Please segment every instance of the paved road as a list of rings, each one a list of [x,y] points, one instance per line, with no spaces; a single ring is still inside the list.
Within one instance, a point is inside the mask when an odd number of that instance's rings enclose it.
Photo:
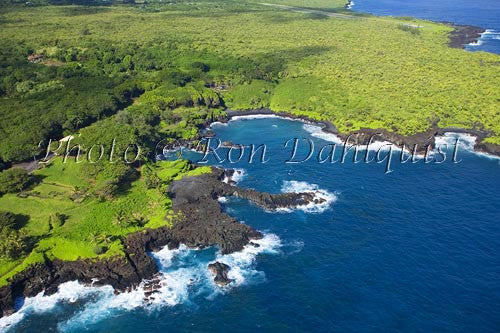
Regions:
[[[323,15],[330,17],[349,19],[353,19],[358,17],[350,15],[345,14],[333,13],[325,11],[302,8],[284,5],[265,3],[259,3],[262,5],[274,7],[279,8],[286,10],[303,13],[307,13]]]

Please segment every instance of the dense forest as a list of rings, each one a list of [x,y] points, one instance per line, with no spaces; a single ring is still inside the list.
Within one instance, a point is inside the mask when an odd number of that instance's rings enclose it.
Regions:
[[[92,164],[63,163],[58,157],[45,167],[31,174],[15,167],[0,173],[0,239],[0,285],[17,272],[34,263],[55,258],[69,260],[122,254],[121,237],[142,228],[167,225],[174,220],[165,188],[173,179],[210,170],[194,169],[186,162],[152,164],[154,146],[159,140],[197,139],[204,123],[222,114],[225,108],[246,109],[264,107],[333,122],[344,133],[364,128],[383,128],[406,135],[424,131],[434,124],[487,130],[487,142],[500,144],[500,56],[481,52],[472,53],[447,47],[450,26],[407,18],[383,18],[359,15],[348,18],[331,18],[320,14],[297,13],[251,1],[126,1],[120,2],[65,0],[35,0],[27,2],[2,1],[0,7],[0,154],[2,169],[42,153],[48,140],[58,140],[69,135],[85,150],[100,143],[108,147],[116,140],[118,153],[133,144],[143,147],[141,162],[135,165],[98,163]],[[271,3],[309,7],[331,12],[348,13],[343,0],[318,0],[310,1],[266,0]]]
[[[38,143],[49,138],[58,139],[88,126],[109,117],[116,117],[116,121],[104,123],[109,132],[133,132],[136,139],[154,141],[159,137],[192,137],[205,116],[225,107],[238,108],[270,107],[274,110],[305,114],[312,117],[332,120],[344,132],[364,127],[385,128],[407,134],[423,131],[436,121],[442,126],[455,126],[490,130],[489,142],[499,142],[499,56],[490,54],[466,52],[445,47],[449,27],[426,22],[412,22],[421,26],[418,35],[401,28],[401,21],[384,18],[326,19],[317,15],[294,13],[245,1],[175,1],[166,6],[158,3],[112,6],[67,6],[3,5],[1,18],[0,73],[0,101],[1,123],[0,156],[3,162],[28,160],[38,152]],[[309,7],[343,10],[340,2],[318,1],[308,2]]]

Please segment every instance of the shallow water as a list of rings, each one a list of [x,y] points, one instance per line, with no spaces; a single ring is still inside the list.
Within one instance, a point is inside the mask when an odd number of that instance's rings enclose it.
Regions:
[[[403,0],[354,0],[353,10],[361,12],[371,13],[376,15],[393,16],[409,16],[438,21],[446,21],[464,25],[471,25],[481,27],[488,30],[477,44],[466,46],[469,51],[485,51],[500,54],[500,1],[492,0],[415,0],[411,1]]]

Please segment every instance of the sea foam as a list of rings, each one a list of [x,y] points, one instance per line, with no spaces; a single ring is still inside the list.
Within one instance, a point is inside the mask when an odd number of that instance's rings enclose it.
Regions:
[[[69,319],[58,324],[58,330],[65,332],[70,331],[77,331],[86,326],[94,324],[119,312],[128,311],[140,308],[146,311],[152,311],[181,304],[190,305],[194,297],[201,296],[209,299],[244,284],[259,283],[265,280],[265,273],[254,268],[257,255],[265,253],[277,253],[281,244],[280,238],[273,234],[265,234],[262,239],[252,241],[259,246],[248,244],[243,250],[231,254],[223,255],[219,252],[215,256],[215,260],[199,259],[197,253],[201,250],[188,248],[182,245],[177,249],[170,250],[167,246],[157,252],[151,254],[160,269],[157,278],[160,287],[154,289],[157,291],[146,298],[147,281],[143,281],[138,288],[131,291],[115,295],[112,287],[108,285],[98,287],[86,286],[76,281],[68,282],[60,285],[57,293],[47,297],[42,293],[34,297],[26,298],[19,311],[10,316],[0,318],[0,331],[6,330],[16,325],[29,314],[53,311],[58,305],[83,301],[82,309],[76,313]],[[234,280],[227,288],[221,289],[213,282],[214,275],[207,269],[208,262],[221,261],[231,266],[228,277]]]
[[[338,136],[332,133],[328,133],[323,131],[322,127],[312,124],[304,124],[303,129],[309,133],[314,137],[319,138],[326,141],[331,142],[340,146],[345,146],[344,141]],[[357,149],[360,151],[367,149],[371,151],[388,150],[391,146],[393,150],[401,151],[401,147],[387,141],[374,141],[368,145],[362,144],[357,146]],[[349,140],[348,145],[352,144],[351,140]]]
[[[281,212],[290,212],[294,210],[301,210],[307,213],[321,213],[325,211],[330,208],[333,203],[337,200],[337,194],[335,194],[323,189],[320,189],[318,185],[305,182],[301,181],[295,181],[284,181],[281,190],[284,193],[297,193],[306,192],[313,193],[315,198],[316,199],[325,200],[321,203],[316,203],[312,202],[306,205],[297,206],[297,207],[293,209],[289,208],[281,208],[276,211]]]
[[[246,175],[246,170],[241,168],[233,168],[234,172],[232,176],[231,175],[231,180],[235,182],[236,183],[240,182]],[[229,183],[229,177],[225,176],[223,180],[222,181],[226,183]]]
[[[500,160],[500,157],[482,152],[476,151],[474,148],[478,138],[476,136],[466,133],[446,132],[442,135],[435,137],[435,141],[436,147],[441,146],[448,145],[449,149],[455,145],[457,139],[459,139],[458,147],[459,151],[461,149],[471,152],[478,156],[490,159]]]
[[[485,41],[490,40],[500,40],[500,32],[497,31],[493,29],[486,29],[480,36],[478,40],[467,44],[467,46],[474,47],[480,46],[484,44]]]

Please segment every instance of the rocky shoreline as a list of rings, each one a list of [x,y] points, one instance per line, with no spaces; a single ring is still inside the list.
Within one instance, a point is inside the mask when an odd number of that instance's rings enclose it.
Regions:
[[[486,30],[480,27],[473,26],[467,25],[460,25],[449,22],[438,22],[443,23],[453,28],[449,35],[449,41],[448,45],[453,48],[458,48],[463,49],[466,45],[477,42],[481,37],[481,36]]]
[[[344,142],[349,138],[348,142],[352,144],[365,145],[372,138],[382,141],[390,142],[400,147],[404,146],[411,150],[417,145],[416,153],[423,154],[426,152],[427,146],[431,145],[431,148],[435,146],[435,137],[442,135],[447,132],[469,134],[477,137],[477,141],[474,147],[474,151],[500,157],[500,145],[484,142],[483,141],[488,135],[488,131],[459,128],[439,128],[435,123],[428,131],[407,136],[384,129],[379,129],[361,128],[360,130],[347,133],[341,133],[332,122],[326,121],[318,121],[302,115],[298,116],[287,112],[275,112],[267,108],[247,110],[226,110],[228,117],[222,121],[228,121],[235,117],[263,115],[273,115],[286,118],[298,120],[321,126],[323,132],[336,135]]]
[[[136,287],[144,280],[150,280],[145,295],[146,301],[154,292],[158,271],[157,265],[148,252],[160,250],[164,246],[174,249],[181,244],[194,248],[203,248],[211,246],[218,246],[223,254],[233,253],[242,249],[253,240],[261,239],[264,235],[251,227],[241,223],[222,211],[218,198],[228,196],[235,196],[246,199],[265,209],[292,208],[320,200],[311,193],[294,193],[270,194],[242,188],[223,182],[226,177],[230,177],[232,172],[214,168],[212,173],[182,179],[173,182],[168,190],[168,195],[172,198],[174,210],[181,218],[170,228],[147,229],[130,235],[124,240],[125,256],[120,258],[113,258],[102,260],[90,259],[74,261],[47,260],[42,264],[37,264],[14,276],[9,285],[0,288],[0,317],[12,314],[15,310],[15,302],[18,297],[32,297],[44,291],[45,295],[54,294],[62,283],[77,280],[82,283],[94,286],[110,285],[118,292],[126,292]],[[216,263],[206,268],[215,273],[214,282],[221,287],[230,282],[227,276],[228,267],[220,263]]]

